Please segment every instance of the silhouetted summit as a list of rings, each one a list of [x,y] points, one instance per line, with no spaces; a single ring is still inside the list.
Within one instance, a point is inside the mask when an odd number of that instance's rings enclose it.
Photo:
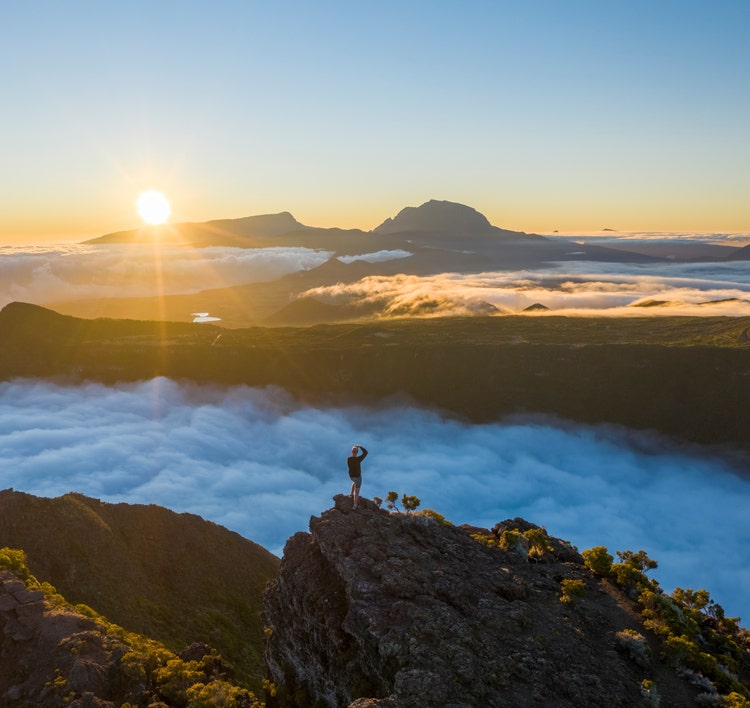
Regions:
[[[405,207],[395,217],[387,219],[372,231],[381,234],[390,234],[413,231],[444,232],[460,233],[464,232],[481,232],[490,231],[494,229],[485,216],[473,208],[462,204],[446,201],[431,200],[418,207]]]
[[[296,220],[287,210],[276,214],[257,215],[231,219],[221,219],[197,223],[185,222],[110,233],[84,242],[101,244],[110,243],[148,242],[156,240],[160,242],[182,242],[191,243],[196,246],[219,245],[231,245],[240,247],[262,245],[253,242],[257,239],[264,239],[302,230],[309,228]]]

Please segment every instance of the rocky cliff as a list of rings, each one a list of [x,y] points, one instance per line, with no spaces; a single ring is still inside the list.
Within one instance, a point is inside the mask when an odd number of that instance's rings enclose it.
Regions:
[[[668,660],[656,635],[645,628],[639,605],[617,583],[594,574],[572,546],[521,520],[502,522],[492,530],[456,528],[433,513],[390,513],[364,499],[354,511],[348,497],[337,496],[333,508],[310,520],[310,533],[298,533],[287,541],[279,574],[266,592],[267,635],[266,659],[270,675],[280,688],[278,702],[285,706],[514,706],[691,706],[700,692],[705,705],[723,705],[715,689],[695,686],[695,672],[676,673],[677,661]],[[528,538],[536,539],[539,549],[529,554]],[[501,549],[499,538],[519,540]]]

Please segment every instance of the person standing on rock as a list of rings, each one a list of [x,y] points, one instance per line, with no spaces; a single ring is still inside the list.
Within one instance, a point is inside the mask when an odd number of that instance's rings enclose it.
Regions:
[[[361,445],[354,445],[352,448],[352,454],[347,458],[348,472],[352,481],[351,494],[353,501],[353,508],[357,510],[359,497],[362,480],[361,463],[364,458],[368,455],[368,451]]]

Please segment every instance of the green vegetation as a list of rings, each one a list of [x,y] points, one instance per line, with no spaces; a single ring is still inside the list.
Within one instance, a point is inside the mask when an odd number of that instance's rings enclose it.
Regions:
[[[616,647],[627,654],[635,663],[643,668],[646,668],[651,658],[651,652],[646,638],[640,633],[630,628],[626,628],[616,634]]]
[[[263,676],[263,622],[261,616],[264,586],[275,575],[279,560],[255,543],[197,516],[177,514],[157,505],[109,504],[74,493],[50,500],[18,492],[6,492],[2,500],[0,531],[4,544],[24,549],[38,579],[48,582],[86,614],[86,604],[127,630],[156,639],[175,653],[196,642],[213,647],[235,668],[237,684],[259,694]]]
[[[707,591],[677,588],[671,595],[666,595],[657,582],[646,575],[648,571],[657,567],[657,562],[649,558],[645,551],[617,551],[620,563],[612,563],[612,557],[602,545],[583,552],[584,562],[595,574],[613,582],[640,606],[644,627],[654,633],[660,640],[662,657],[676,668],[691,671],[708,679],[723,697],[724,705],[745,705],[740,701],[750,701],[750,690],[738,678],[741,660],[750,648],[750,631],[740,628],[738,619],[726,617],[723,608],[712,600]],[[636,636],[619,633],[618,640],[620,647],[626,646],[632,655],[640,653],[640,641]]]
[[[576,599],[584,597],[586,593],[586,583],[581,579],[568,579],[570,578],[561,580],[561,603],[570,605],[574,603]]]
[[[545,528],[531,528],[525,531],[517,529],[506,529],[496,538],[490,537],[483,534],[472,534],[472,538],[484,544],[502,549],[533,560],[539,560],[552,553],[553,549],[549,537]]]
[[[582,551],[584,564],[595,576],[613,583],[639,607],[644,629],[654,633],[660,643],[660,657],[679,671],[690,673],[715,688],[718,702],[711,705],[750,707],[750,690],[738,675],[747,669],[747,654],[750,649],[750,631],[739,627],[739,619],[727,618],[722,607],[712,600],[708,591],[676,588],[670,596],[662,590],[657,581],[646,575],[659,565],[643,551],[617,551],[618,563],[603,545]],[[553,552],[551,541],[544,528],[533,528],[523,532],[518,529],[505,529],[496,538],[480,532],[472,535],[478,542],[535,560]],[[615,646],[642,668],[648,668],[651,658],[651,650],[644,635],[632,629],[624,629],[616,635]],[[586,596],[586,582],[578,577],[560,579],[560,600],[567,606]],[[641,688],[642,695],[649,705],[658,706],[661,700],[652,681],[646,678]]]
[[[425,509],[414,513],[416,516],[420,516],[424,517],[429,518],[443,525],[453,526],[453,524],[449,521],[440,513],[432,509]]]
[[[155,701],[161,699],[170,705],[191,708],[217,707],[222,708],[261,708],[264,704],[257,699],[253,693],[232,683],[232,670],[215,650],[198,660],[184,661],[157,641],[126,630],[112,623],[89,607],[81,604],[71,605],[48,583],[38,581],[27,566],[25,551],[3,547],[0,551],[0,567],[7,569],[24,581],[29,589],[41,591],[48,605],[60,611],[82,614],[94,621],[97,630],[114,644],[125,645],[126,649],[114,663],[122,678],[121,706],[143,705],[144,696],[149,696]],[[68,683],[58,668],[47,684],[55,689],[63,705],[79,697],[68,690]],[[65,644],[71,653],[76,654],[86,641],[82,638]]]
[[[585,566],[589,568],[593,573],[601,577],[609,577],[614,559],[603,545],[582,551]]]
[[[401,503],[404,510],[408,513],[415,511],[420,505],[421,501],[418,497],[411,495],[403,494],[401,498]],[[398,510],[398,493],[394,491],[389,491],[386,497],[387,506],[389,510]],[[382,501],[379,497],[375,497],[376,500]]]

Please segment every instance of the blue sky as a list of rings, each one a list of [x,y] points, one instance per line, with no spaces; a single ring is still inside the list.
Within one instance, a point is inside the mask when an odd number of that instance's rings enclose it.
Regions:
[[[47,2],[5,3],[0,10],[0,60],[5,109],[0,116],[0,138],[4,158],[0,166],[0,243],[84,237],[139,225],[132,203],[143,188],[161,188],[172,200],[175,220],[201,220],[289,210],[303,223],[371,228],[404,207],[438,197],[472,205],[500,226],[529,231],[618,229],[749,231],[750,144],[746,118],[750,113],[750,47],[746,40],[750,4],[741,1],[663,2],[254,2]]]

